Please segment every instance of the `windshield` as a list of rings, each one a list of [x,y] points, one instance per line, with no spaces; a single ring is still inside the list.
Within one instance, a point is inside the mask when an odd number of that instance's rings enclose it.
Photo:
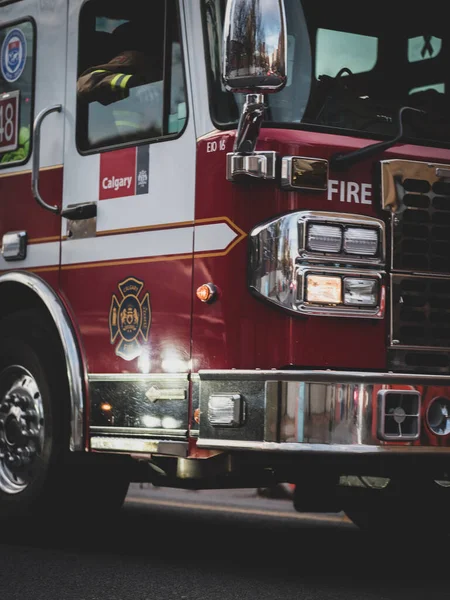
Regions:
[[[313,0],[285,0],[288,41],[288,85],[281,93],[266,96],[266,125],[291,125],[363,136],[394,136],[398,131],[398,116],[400,108],[408,106],[425,110],[427,115],[406,111],[404,119],[405,137],[426,142],[449,142],[450,126],[446,114],[450,84],[449,54],[450,48],[450,34],[442,17],[442,4],[434,0],[427,3],[427,10],[413,10],[409,2],[396,2],[394,14],[391,1],[379,0],[371,3],[352,0],[324,3]],[[238,121],[244,95],[226,92],[221,81],[221,43],[226,0],[203,0],[208,49],[209,77],[212,118],[218,127],[230,126]]]

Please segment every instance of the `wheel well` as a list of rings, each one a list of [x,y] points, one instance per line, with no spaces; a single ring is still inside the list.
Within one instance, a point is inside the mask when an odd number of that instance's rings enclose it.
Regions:
[[[79,346],[73,330],[73,325],[61,301],[56,294],[45,281],[33,274],[25,272],[8,272],[0,276],[0,319],[23,310],[38,310],[45,320],[46,326],[54,332],[62,359],[66,366],[66,373],[70,399],[71,425],[70,450],[84,450],[84,417],[85,395],[83,369]]]
[[[53,329],[57,336],[60,353],[63,354],[63,348],[56,326],[48,308],[40,297],[31,289],[26,287],[21,284],[13,282],[5,282],[0,287],[0,318],[2,319],[14,313],[25,310],[39,310],[45,318],[46,325]]]
[[[40,309],[47,313],[49,320],[51,320],[49,311],[42,300],[33,290],[15,282],[4,282],[0,289],[0,310],[1,318],[3,318],[7,315],[20,310],[33,309],[33,308]]]

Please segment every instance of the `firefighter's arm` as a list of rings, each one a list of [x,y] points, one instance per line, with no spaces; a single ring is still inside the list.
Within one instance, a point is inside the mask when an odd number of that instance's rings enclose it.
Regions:
[[[108,64],[90,68],[79,77],[77,83],[77,94],[79,99],[85,102],[92,102],[97,101],[104,105],[107,105],[128,97],[130,88],[144,84],[148,81],[148,76],[145,72],[145,63],[141,54],[137,52],[127,51],[111,60]]]
[[[111,104],[129,96],[129,90],[133,87],[140,84],[140,78],[132,74],[111,72],[104,69],[97,69],[88,73],[81,75],[77,82],[77,95],[80,100],[86,102],[92,102],[97,101],[104,105]]]

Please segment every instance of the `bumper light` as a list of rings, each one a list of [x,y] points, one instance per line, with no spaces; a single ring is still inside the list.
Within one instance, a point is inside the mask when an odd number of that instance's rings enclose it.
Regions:
[[[208,403],[208,418],[211,425],[215,426],[236,427],[242,425],[244,418],[244,403],[240,394],[231,394],[229,395],[210,395]]]
[[[374,279],[346,278],[344,280],[344,304],[352,306],[377,306],[378,302],[378,282]]]
[[[340,277],[336,277],[317,275],[308,275],[306,281],[306,301],[310,303],[329,304],[342,304],[342,280]]]
[[[378,231],[374,229],[348,227],[344,234],[344,249],[345,253],[350,254],[369,256],[377,256],[379,242],[378,235]]]
[[[307,240],[307,247],[309,251],[331,253],[338,253],[341,251],[342,241],[342,229],[337,226],[311,224],[308,229]]]

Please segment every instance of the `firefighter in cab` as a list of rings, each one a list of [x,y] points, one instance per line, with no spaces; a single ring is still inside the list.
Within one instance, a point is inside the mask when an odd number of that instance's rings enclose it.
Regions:
[[[77,97],[80,102],[89,104],[97,102],[106,107],[113,105],[112,110],[114,125],[120,135],[126,137],[147,127],[150,121],[146,105],[151,99],[154,111],[157,103],[162,105],[163,53],[163,39],[153,39],[150,43],[142,25],[129,21],[120,25],[110,34],[107,46],[103,48],[102,56],[110,54],[111,58],[106,62],[92,65],[82,72],[77,81]]]

